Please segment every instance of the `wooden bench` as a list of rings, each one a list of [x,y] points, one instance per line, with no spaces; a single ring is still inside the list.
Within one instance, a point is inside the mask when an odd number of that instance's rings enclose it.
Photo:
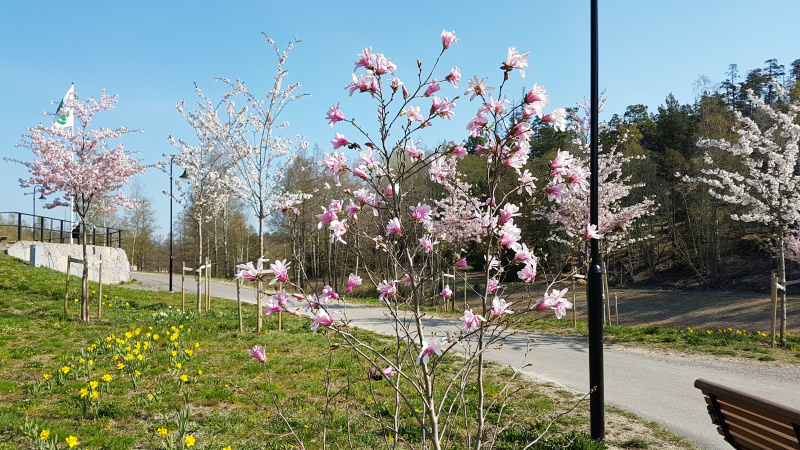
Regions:
[[[694,386],[702,391],[705,396],[708,412],[718,431],[733,448],[748,450],[753,449],[774,450],[800,450],[800,411],[705,380],[699,379],[695,381]]]

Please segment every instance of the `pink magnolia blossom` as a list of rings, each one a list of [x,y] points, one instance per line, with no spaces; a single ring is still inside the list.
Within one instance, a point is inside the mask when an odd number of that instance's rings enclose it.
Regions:
[[[542,121],[549,123],[553,125],[555,129],[562,132],[566,130],[566,119],[567,113],[564,108],[558,108],[542,118]]]
[[[517,190],[517,194],[521,195],[524,190],[528,195],[532,195],[535,188],[534,182],[537,181],[537,178],[533,177],[531,173],[526,168],[520,175],[518,179],[519,183],[519,186]]]
[[[432,100],[432,105],[430,109],[430,114],[435,115],[442,118],[451,119],[454,115],[455,102],[450,102],[446,96],[443,100],[437,96],[434,96]]]
[[[493,293],[497,290],[500,285],[499,280],[495,278],[490,278],[487,283],[487,293]]]
[[[264,308],[264,314],[268,316],[269,315],[273,313],[276,313],[284,311],[284,309],[280,304],[276,303],[272,300],[270,300],[270,302],[265,305]]]
[[[461,41],[455,35],[455,31],[449,31],[443,30],[441,34],[443,49],[448,49],[453,43]]]
[[[325,153],[324,159],[319,163],[323,167],[325,173],[333,178],[336,183],[338,183],[341,170],[345,169],[348,161],[343,152],[341,155],[337,151],[332,154]]]
[[[337,241],[346,244],[346,241],[342,238],[346,233],[348,229],[346,223],[346,219],[342,220],[334,220],[330,222],[329,229],[331,232],[331,242]]]
[[[475,137],[479,137],[482,133],[488,122],[488,118],[479,115],[471,119],[466,128],[469,132],[470,136]]]
[[[418,203],[417,207],[413,206],[408,206],[411,211],[411,216],[416,220],[422,222],[430,222],[432,219],[432,210],[429,205],[425,204]]]
[[[486,321],[481,315],[477,315],[472,312],[472,308],[468,310],[465,310],[463,315],[458,319],[462,322],[461,325],[464,329],[470,329],[480,325],[480,322],[484,322]]]
[[[323,227],[327,225],[331,222],[338,219],[337,215],[335,210],[330,210],[323,206],[321,206],[324,212],[315,216],[321,221],[318,224],[318,229],[322,229]]]
[[[365,47],[360,54],[356,55],[360,58],[356,60],[355,64],[354,71],[360,67],[367,68],[371,68],[373,59],[371,52],[373,47]]]
[[[541,302],[536,307],[537,310],[549,309],[553,309],[557,318],[560,319],[566,314],[566,309],[572,308],[572,303],[563,298],[567,291],[566,287],[565,289],[558,291],[554,289],[550,294],[546,294]]]
[[[375,157],[371,148],[360,151],[360,161],[369,168],[371,169],[376,166]]]
[[[285,259],[282,261],[278,260],[274,263],[269,266],[273,271],[275,278],[271,280],[269,284],[273,284],[277,282],[284,283],[288,281],[288,269],[291,263],[287,263]]]
[[[404,153],[408,155],[411,161],[415,163],[421,159],[424,155],[424,150],[417,147],[413,143],[410,145],[406,145],[404,148]]]
[[[295,214],[299,214],[299,210],[294,206],[302,202],[294,200],[286,199],[282,199],[275,202],[275,205],[279,207],[280,211],[285,214],[291,211]]]
[[[505,300],[495,296],[492,305],[492,315],[495,317],[499,317],[505,314],[513,314],[512,310],[508,309],[512,303],[506,303]]]
[[[456,264],[456,266],[462,268],[466,268],[467,266],[467,262],[465,258],[461,258]]]
[[[463,160],[464,158],[468,153],[464,143],[459,143],[461,144],[455,145],[451,140],[449,144],[450,146],[450,151],[456,156],[460,159]]]
[[[530,52],[523,54],[518,53],[515,46],[511,46],[508,50],[507,58],[503,64],[502,68],[508,72],[514,69],[519,69],[522,78],[526,77],[524,68],[530,66],[530,62],[526,59]]]
[[[328,285],[325,285],[322,291],[320,298],[324,298],[323,302],[326,303],[330,300],[337,300],[340,298],[338,294],[334,291],[332,287]]]
[[[367,170],[366,166],[361,166],[357,167],[352,170],[353,175],[364,180],[368,180],[369,176],[366,171]]]
[[[565,195],[566,191],[564,184],[551,184],[545,188],[545,192],[547,195],[549,201],[555,201],[556,203],[560,203],[562,199]]]
[[[379,80],[375,76],[369,75],[366,76],[363,74],[358,77],[354,74],[351,75],[352,82],[345,86],[345,89],[350,88],[350,97],[356,90],[362,93],[366,92],[370,93],[375,98],[375,94],[381,91]]]
[[[591,239],[598,239],[603,238],[604,234],[598,232],[598,230],[597,225],[591,224],[586,224],[586,230],[584,235],[584,239],[588,240]]]
[[[391,82],[391,88],[395,91],[402,85],[404,84],[400,79],[396,78],[394,78]]]
[[[524,102],[528,104],[539,103],[549,103],[546,93],[546,89],[542,86],[538,86],[538,84],[534,84],[532,88],[525,94]]]
[[[386,228],[386,233],[389,234],[395,234],[400,235],[402,234],[402,230],[401,226],[400,221],[398,218],[394,218],[389,221],[389,222]]]
[[[411,122],[416,121],[420,122],[424,122],[425,120],[420,111],[420,107],[410,106],[403,111],[410,123]]]
[[[258,279],[259,275],[263,272],[263,265],[262,260],[259,260],[256,267],[251,261],[245,264],[240,264],[236,266],[238,271],[236,274],[235,279],[242,279],[250,281],[254,281]]]
[[[361,277],[351,273],[348,278],[347,286],[346,287],[345,292],[350,292],[356,287],[361,285],[362,281]]]
[[[316,333],[319,326],[328,327],[332,325],[333,321],[332,317],[324,310],[320,310],[318,313],[312,316],[312,322],[310,328]]]
[[[374,72],[379,75],[382,75],[388,73],[392,73],[392,75],[397,68],[397,66],[389,60],[392,58],[385,57],[381,52],[381,54],[373,55],[373,62]]]
[[[334,149],[338,149],[343,146],[346,146],[350,144],[350,141],[341,134],[339,133],[335,133],[334,139],[330,142],[334,145],[333,146]]]
[[[517,272],[517,276],[524,282],[527,284],[531,284],[535,281],[536,273],[536,264],[526,264],[523,269]]]
[[[515,252],[515,256],[512,262],[516,264],[522,263],[527,264],[537,264],[537,259],[524,243],[519,245],[512,248]]]
[[[327,112],[326,117],[332,129],[334,124],[338,122],[346,119],[343,113],[339,108],[339,102],[336,106],[331,106]]]
[[[455,88],[458,88],[458,84],[461,80],[461,74],[460,70],[457,66],[453,66],[450,72],[445,78],[445,80],[452,83]]]
[[[499,219],[499,223],[504,223],[514,217],[520,216],[519,207],[512,203],[506,203],[500,213]]]
[[[278,302],[278,304],[284,307],[284,308],[291,302],[289,294],[284,290],[280,290],[282,291],[277,292],[274,297],[274,300]]]
[[[419,239],[419,244],[425,253],[430,253],[438,242],[433,240],[430,235],[425,235]]]
[[[417,361],[417,365],[421,364],[427,365],[431,356],[435,354],[439,356],[443,354],[441,346],[441,341],[437,338],[431,341],[423,340],[421,350],[418,356]]]
[[[392,281],[390,284],[387,280],[383,280],[382,282],[378,284],[377,289],[380,294],[379,296],[379,300],[384,301],[388,303],[390,298],[397,294],[396,282]]]
[[[443,297],[448,298],[452,296],[453,295],[453,291],[449,288],[449,285],[446,285],[444,289],[441,291],[440,295]]]
[[[256,345],[250,351],[250,355],[257,360],[262,363],[265,362],[266,358],[265,347],[263,350],[260,346]]]
[[[494,87],[486,87],[485,84],[489,78],[485,78],[479,81],[478,75],[474,75],[474,81],[474,83],[472,79],[467,80],[469,85],[468,90],[463,94],[466,95],[472,92],[472,97],[471,95],[470,101],[474,100],[476,96],[483,96],[487,95],[489,90],[494,90]]]
[[[384,376],[391,377],[396,375],[398,373],[393,365],[389,365],[389,366],[381,371]]]
[[[426,90],[424,94],[424,96],[428,97],[440,90],[440,86],[438,81],[435,78],[429,85]]]

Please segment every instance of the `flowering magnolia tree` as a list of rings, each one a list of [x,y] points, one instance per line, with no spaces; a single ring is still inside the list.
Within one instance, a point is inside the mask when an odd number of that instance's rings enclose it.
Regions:
[[[525,168],[534,131],[529,121],[536,117],[562,130],[566,127],[566,110],[556,109],[544,114],[549,102],[544,88],[534,85],[520,104],[511,104],[504,94],[507,80],[516,73],[524,78],[529,56],[510,46],[496,86],[489,86],[488,78],[468,78],[466,94],[477,110],[466,128],[470,135],[485,137],[485,144],[475,148],[486,164],[481,192],[490,192],[488,197],[477,196],[457,171],[458,161],[468,153],[463,143],[450,142],[427,151],[416,136],[418,131],[454,117],[457,97],[444,93],[462,84],[461,73],[456,65],[440,74],[439,65],[446,49],[458,42],[454,32],[441,32],[441,52],[428,73],[419,61],[408,84],[401,80],[398,67],[389,57],[366,48],[358,55],[347,92],[376,104],[379,125],[374,131],[359,126],[338,103],[330,108],[326,117],[331,126],[349,125],[349,131],[334,133],[332,153],[327,153],[320,165],[333,182],[338,183],[341,175],[349,172],[361,182],[358,187],[345,189],[346,195],[321,208],[318,227],[327,230],[331,241],[345,245],[358,255],[377,250],[383,255],[378,264],[364,267],[363,277],[351,273],[346,287],[340,293],[327,286],[320,292],[304,290],[305,280],[291,280],[288,275],[289,261],[278,261],[270,267],[275,274],[267,275],[261,266],[251,264],[240,266],[239,277],[282,284],[288,291],[280,290],[267,305],[267,312],[295,311],[301,306],[311,314],[311,330],[337,333],[357,355],[367,382],[388,383],[394,394],[386,400],[370,390],[376,405],[385,400],[392,403],[390,418],[378,411],[363,413],[379,422],[387,446],[396,446],[407,426],[422,427],[422,447],[440,449],[457,426],[467,430],[463,439],[470,448],[492,447],[498,433],[509,425],[503,414],[488,414],[490,406],[501,407],[502,399],[487,397],[483,363],[486,352],[502,343],[511,324],[524,313],[551,308],[560,319],[572,305],[564,298],[566,290],[551,289],[559,280],[560,269],[547,281],[545,294],[534,295],[530,289],[540,268],[537,257],[521,239],[521,230],[515,223],[524,204],[542,208],[547,202],[564,202],[587,187],[587,171],[578,158],[560,158],[553,162],[547,179],[540,182]],[[485,262],[481,286],[469,286],[477,300],[467,307],[449,331],[432,333],[420,309],[424,303],[454,295],[448,285],[442,291],[425,289],[432,279],[430,266],[435,259],[446,261],[442,270],[466,267],[465,254],[460,254],[459,245],[480,242]],[[339,306],[353,289],[364,282],[376,287],[386,312],[394,324],[393,344],[387,350],[360,339],[347,325],[347,313]],[[421,172],[441,187],[442,196],[412,203],[411,180]],[[511,304],[507,299],[515,291],[500,284],[501,274],[512,269],[523,282],[522,295]],[[278,205],[292,223],[297,212],[297,201],[283,200]],[[441,363],[450,352],[465,356],[459,363]],[[517,181],[512,189],[503,192],[500,181],[511,178]],[[254,348],[251,354],[260,361],[266,361],[262,349]],[[399,412],[413,410],[410,420]]]
[[[756,108],[752,116],[745,116],[737,110],[735,130],[739,136],[738,142],[702,139],[697,143],[700,147],[720,149],[738,157],[746,170],[730,171],[716,166],[710,155],[706,154],[705,161],[708,168],[702,169],[703,177],[683,177],[684,181],[698,181],[710,185],[709,193],[714,197],[749,209],[746,213],[731,215],[734,220],[763,223],[771,229],[770,241],[777,257],[779,282],[785,286],[786,278],[785,260],[787,247],[792,255],[798,246],[795,238],[790,239],[787,246],[787,233],[800,225],[800,176],[798,172],[798,143],[800,139],[800,125],[796,123],[800,109],[800,102],[789,99],[781,85],[773,80],[773,85],[780,100],[777,104],[766,104],[749,90],[747,96]],[[781,324],[780,339],[781,345],[786,346],[786,293],[784,288],[781,297]]]
[[[112,110],[117,102],[118,95],[109,95],[103,90],[99,99],[91,98],[81,103],[76,96],[68,96],[60,107],[75,114],[76,124],[69,130],[57,122],[47,126],[41,124],[31,128],[18,145],[30,149],[35,157],[33,162],[13,160],[27,167],[32,176],[28,179],[19,179],[22,188],[41,184],[43,194],[56,197],[43,207],[50,209],[60,206],[71,206],[79,217],[82,225],[83,260],[87,261],[86,219],[91,207],[103,212],[113,212],[120,206],[131,208],[135,204],[123,194],[122,188],[134,174],[144,173],[144,167],[120,144],[110,148],[107,142],[130,132],[126,127],[90,129],[90,124],[96,112]],[[88,265],[83,263],[83,279],[81,297],[81,320],[88,321]]]

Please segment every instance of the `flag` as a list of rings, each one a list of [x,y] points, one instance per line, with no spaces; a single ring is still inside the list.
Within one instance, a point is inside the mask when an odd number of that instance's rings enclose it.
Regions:
[[[72,127],[74,126],[74,115],[72,109],[73,108],[65,107],[65,102],[70,99],[74,97],[74,83],[65,95],[63,99],[60,103],[56,112],[57,119],[54,123],[54,125],[61,128]]]

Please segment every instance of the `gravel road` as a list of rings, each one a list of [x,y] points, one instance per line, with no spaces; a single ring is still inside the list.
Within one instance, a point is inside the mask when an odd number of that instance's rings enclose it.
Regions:
[[[773,362],[742,361],[684,355],[676,352],[658,352],[607,345],[604,352],[605,390],[606,403],[633,413],[644,419],[654,421],[701,449],[730,449],[710,422],[702,395],[693,385],[695,378],[705,378],[800,410],[800,370],[796,367]],[[541,333],[519,333],[504,340],[502,347],[486,355],[496,362],[514,367],[533,379],[552,382],[579,392],[588,392],[588,348],[586,340],[560,337]],[[380,332],[393,332],[391,323],[379,306],[347,306],[343,313],[356,326]],[[167,290],[167,275],[137,273],[132,276],[139,281],[139,287],[157,290]],[[454,329],[453,320],[430,317],[426,324],[426,334]],[[235,285],[213,282],[212,296],[236,299]],[[253,289],[243,289],[242,300],[254,304],[255,296]],[[187,284],[187,296],[195,286]],[[180,290],[180,277],[173,286]]]

